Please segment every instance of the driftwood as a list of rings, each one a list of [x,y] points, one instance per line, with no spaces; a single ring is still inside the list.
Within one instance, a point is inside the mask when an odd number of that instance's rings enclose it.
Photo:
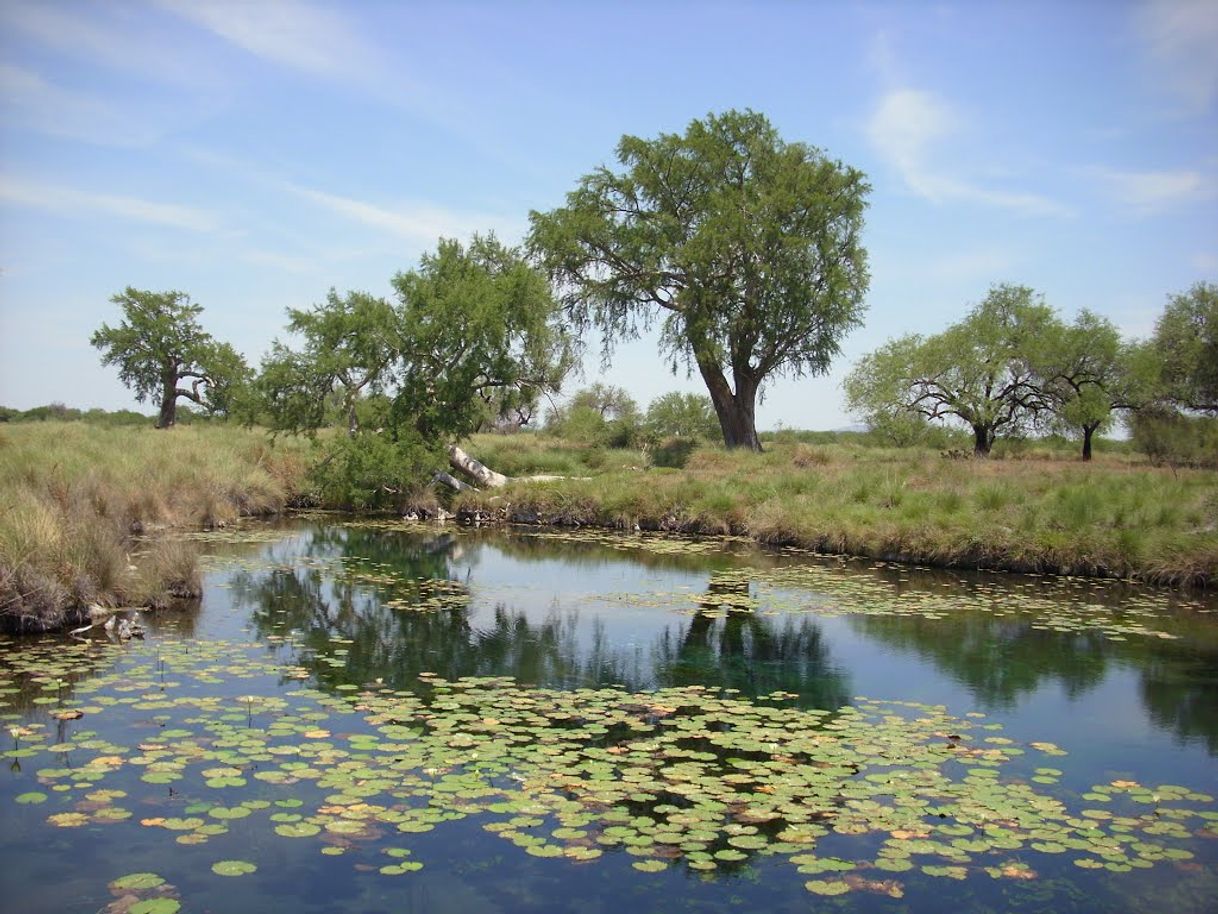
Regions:
[[[448,449],[450,466],[454,469],[463,472],[473,479],[481,486],[488,488],[501,488],[513,481],[545,482],[576,478],[585,479],[589,477],[571,477],[548,474],[542,474],[519,477],[508,477],[489,468],[456,445],[451,445]],[[457,491],[477,491],[477,486],[472,486],[446,472],[438,472],[433,477],[433,481],[441,483]]]
[[[455,445],[451,445],[448,450],[449,460],[451,466],[467,474],[482,486],[492,488],[499,488],[507,485],[510,480],[507,476],[490,469]]]
[[[437,482],[447,486],[457,491],[476,491],[475,487],[468,484],[460,480],[446,472],[441,471],[434,474],[432,478],[433,482]]]

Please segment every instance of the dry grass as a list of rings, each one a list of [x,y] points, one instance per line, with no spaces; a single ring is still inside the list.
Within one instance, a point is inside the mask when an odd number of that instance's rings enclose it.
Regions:
[[[307,468],[301,447],[291,442],[273,444],[264,433],[220,426],[179,428],[165,433],[148,428],[107,428],[79,423],[48,422],[0,427],[0,627],[25,630],[61,627],[77,620],[90,602],[114,605],[151,605],[198,589],[194,555],[183,545],[139,534],[170,526],[222,524],[241,515],[281,511]]]

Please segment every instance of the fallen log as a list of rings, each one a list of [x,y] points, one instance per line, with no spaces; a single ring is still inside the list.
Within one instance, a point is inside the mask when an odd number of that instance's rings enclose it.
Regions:
[[[481,485],[486,487],[495,488],[503,487],[510,481],[509,477],[490,469],[455,445],[450,445],[448,452],[450,465],[468,475]]]

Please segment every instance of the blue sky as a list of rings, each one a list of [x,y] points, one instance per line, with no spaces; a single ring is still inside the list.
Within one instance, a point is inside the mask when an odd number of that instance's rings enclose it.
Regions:
[[[5,0],[0,18],[0,404],[24,408],[47,402],[120,409],[134,401],[88,343],[90,332],[119,313],[108,298],[125,287],[184,290],[204,306],[203,325],[256,363],[284,326],[284,309],[319,303],[330,286],[389,295],[389,279],[445,237],[490,230],[513,242],[523,237],[529,210],[557,207],[581,175],[610,160],[619,136],[677,132],[706,112],[749,107],[767,114],[786,140],[808,142],[868,174],[872,185],[865,237],[873,275],[865,327],[850,336],[830,376],[769,384],[758,425],[833,428],[849,424],[838,384],[854,360],[895,334],[937,331],[956,319],[996,281],[1036,287],[1067,318],[1084,306],[1109,316],[1130,336],[1148,335],[1167,295],[1218,275],[1218,7],[1210,0],[1179,2],[862,2],[442,3],[170,0],[82,2]],[[603,372],[594,342],[581,385],[597,380],[624,386],[643,404],[668,389],[701,390],[699,380],[667,372],[651,338],[622,347]]]

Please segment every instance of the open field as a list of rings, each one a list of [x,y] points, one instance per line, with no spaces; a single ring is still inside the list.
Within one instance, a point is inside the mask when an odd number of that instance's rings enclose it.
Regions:
[[[265,433],[221,426],[178,428],[166,433],[148,428],[106,428],[72,421],[0,426],[0,628],[59,628],[80,619],[89,603],[145,605],[198,590],[194,554],[182,544],[139,534],[159,527],[215,525],[242,515],[281,511],[300,486],[306,467],[303,447],[292,441],[272,443]]]
[[[852,443],[809,444],[775,440],[763,454],[705,449],[694,451],[683,469],[628,469],[628,454],[641,463],[639,452],[607,452],[592,459],[604,468],[591,471],[575,449],[489,436],[475,440],[469,449],[494,467],[496,459],[512,473],[561,472],[594,477],[541,484],[517,483],[506,492],[463,493],[459,507],[547,523],[573,523],[748,536],[762,542],[801,545],[819,550],[932,564],[1139,578],[1155,582],[1205,584],[1218,574],[1218,472],[1154,467],[1134,456],[1103,452],[1089,464],[1049,447],[1012,448],[1005,459],[954,460],[927,449],[889,449]]]

